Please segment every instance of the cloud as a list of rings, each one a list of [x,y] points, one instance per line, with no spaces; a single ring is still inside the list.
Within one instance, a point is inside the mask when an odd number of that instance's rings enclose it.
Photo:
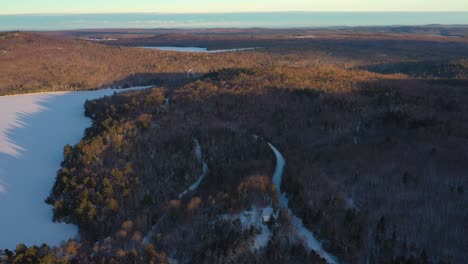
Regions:
[[[6,187],[0,182],[0,194],[5,194],[7,191]]]

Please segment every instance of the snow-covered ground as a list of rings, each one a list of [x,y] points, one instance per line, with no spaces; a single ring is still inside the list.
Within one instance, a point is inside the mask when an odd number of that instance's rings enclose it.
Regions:
[[[91,120],[84,116],[84,104],[87,99],[96,99],[116,92],[147,88],[149,87],[136,87],[123,90],[106,89],[94,91],[41,93],[0,97],[0,244],[0,248],[7,248],[14,249],[17,243],[34,244],[39,245],[44,242],[55,246],[62,241],[75,236],[78,230],[75,226],[52,222],[52,207],[44,203],[53,185],[57,171],[63,158],[63,147],[67,144],[77,144],[83,135],[85,129],[91,125]]]
[[[198,52],[207,53],[213,53],[232,52],[250,50],[257,49],[255,48],[240,48],[230,49],[210,50],[206,49],[208,48],[196,47],[182,47],[162,46],[149,46],[145,47],[140,47],[146,49],[151,49],[167,51],[188,52],[195,52],[200,53]]]
[[[273,208],[270,206],[263,208],[258,208],[254,207],[250,210],[245,210],[240,213],[236,214],[226,214],[221,216],[221,219],[232,221],[232,220],[239,219],[241,223],[243,230],[248,230],[252,227],[255,227],[260,230],[261,233],[257,234],[254,239],[253,243],[251,247],[252,251],[260,250],[266,247],[272,235],[271,231],[267,225],[263,220],[264,217],[269,217],[273,215]]]
[[[276,167],[272,178],[278,192],[280,199],[280,206],[287,211],[291,221],[291,228],[297,238],[301,240],[306,248],[314,251],[323,258],[330,264],[338,264],[338,260],[333,256],[324,250],[320,242],[315,237],[313,233],[304,226],[302,219],[294,215],[292,211],[288,206],[288,200],[285,193],[281,193],[281,183],[286,163],[286,161],[278,149],[270,143],[268,143],[269,146],[274,153],[276,158]],[[261,230],[261,233],[254,238],[254,242],[251,248],[253,250],[259,250],[266,247],[272,235],[271,231],[263,221],[263,217],[273,216],[277,218],[279,213],[279,212],[274,213],[272,206],[270,206],[260,209],[254,207],[253,209],[244,211],[238,214],[230,214],[222,215],[222,219],[228,220],[239,219],[241,223],[243,230],[246,230],[253,226],[254,226]]]
[[[280,188],[285,165],[286,165],[286,161],[280,152],[276,147],[269,143],[270,148],[272,149],[275,155],[277,163],[273,177],[273,183],[275,184],[280,197],[280,203],[281,207],[285,209],[288,213],[291,219],[291,223],[292,227],[295,231],[297,236],[303,241],[305,247],[309,249],[309,250],[313,250],[323,258],[330,264],[337,264],[338,262],[336,258],[324,250],[321,244],[315,237],[313,233],[304,226],[302,219],[294,215],[290,208],[288,206],[288,200],[284,192],[282,194]]]

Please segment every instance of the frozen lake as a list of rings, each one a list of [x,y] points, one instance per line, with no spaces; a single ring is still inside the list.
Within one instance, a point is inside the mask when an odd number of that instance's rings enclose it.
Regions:
[[[87,99],[94,99],[122,91],[149,88],[147,87],[137,87],[123,90],[107,89],[94,91],[41,93],[0,97],[0,245],[0,249],[14,249],[19,242],[29,245],[46,243],[50,245],[55,245],[77,235],[77,226],[52,222],[52,207],[44,203],[53,185],[57,171],[63,158],[63,147],[67,144],[73,145],[79,142],[83,135],[85,128],[91,126],[91,120],[84,116],[84,104]]]
[[[196,47],[183,47],[163,46],[148,46],[146,47],[141,47],[139,48],[149,49],[153,49],[167,51],[188,52],[198,52],[211,53],[232,52],[250,50],[257,49],[255,48],[242,48],[230,49],[210,50],[206,49],[208,48]]]

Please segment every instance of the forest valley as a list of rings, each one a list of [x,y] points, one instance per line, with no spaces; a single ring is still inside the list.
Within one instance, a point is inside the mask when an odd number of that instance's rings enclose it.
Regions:
[[[21,75],[19,66],[2,67],[0,79],[11,78],[0,87],[3,94],[31,91],[43,91],[45,86],[55,90],[70,88],[72,83],[87,82],[81,89],[155,83],[155,88],[118,94],[85,103],[85,115],[94,121],[79,144],[64,147],[64,158],[47,202],[53,207],[54,220],[78,225],[80,236],[55,247],[20,244],[14,249],[0,251],[0,262],[6,263],[329,263],[320,253],[309,249],[294,229],[292,216],[280,203],[279,188],[286,193],[289,208],[318,239],[322,247],[340,263],[446,263],[461,264],[467,261],[468,147],[468,59],[459,54],[468,54],[468,42],[458,41],[404,38],[397,40],[327,38],[280,41],[258,50],[215,54],[180,53],[108,46],[74,39],[24,33],[15,36],[3,35],[0,47],[26,51],[43,50],[43,55],[32,55],[39,63],[29,65],[30,75]],[[268,143],[276,146],[286,160],[281,186],[275,185],[272,178],[278,161]],[[48,55],[54,45],[69,47],[70,51],[52,62]],[[65,62],[71,55],[90,66],[69,66]],[[204,174],[203,161],[208,169],[198,188],[181,195]],[[5,53],[13,58],[1,59],[27,64],[22,55]],[[196,76],[188,77],[185,73],[188,66],[197,70]],[[244,38],[241,34],[238,41],[250,46]],[[17,71],[18,79],[6,71]],[[196,154],[197,147],[201,148],[201,159]]]

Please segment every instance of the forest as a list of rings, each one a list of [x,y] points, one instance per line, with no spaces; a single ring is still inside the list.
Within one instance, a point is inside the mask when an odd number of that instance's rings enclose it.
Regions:
[[[389,35],[366,32],[367,37],[346,39],[347,32],[324,33],[320,39],[286,38],[303,32],[267,32],[253,40],[245,33],[209,33],[210,37],[184,33],[184,37],[214,44],[228,36],[244,46],[275,41],[262,49],[232,53],[179,53],[91,43],[85,40],[48,34],[10,33],[0,36],[0,50],[9,51],[0,56],[0,94],[71,89],[95,89],[111,85],[120,87],[148,84],[155,88],[118,94],[86,102],[84,114],[94,122],[77,145],[64,147],[62,164],[46,202],[53,207],[53,220],[78,225],[80,236],[56,247],[20,244],[14,249],[0,251],[0,262],[5,263],[328,263],[320,253],[309,249],[295,229],[293,214],[302,219],[304,227],[313,233],[327,252],[336,257],[337,263],[386,263],[391,264],[466,263],[468,204],[466,167],[468,156],[468,58],[468,42],[441,37],[433,38],[409,34],[393,41]],[[277,147],[286,160],[281,186],[276,186],[272,179],[277,161],[268,143]],[[245,219],[261,209],[272,208],[272,220],[265,223],[245,224]],[[159,44],[170,37],[144,37],[145,44]],[[203,162],[207,167],[206,174],[197,189],[184,193],[205,172]],[[280,188],[287,195],[290,212],[281,206]],[[196,69],[196,77],[186,75],[187,67]],[[126,45],[138,43],[144,40],[128,38]],[[261,236],[267,236],[267,242],[256,248]],[[202,155],[197,158],[197,145]]]
[[[325,66],[334,65],[340,68],[361,70],[386,74],[401,74],[416,78],[467,78],[468,74],[467,66],[468,37],[433,36],[439,31],[447,31],[468,36],[466,28],[455,28],[451,29],[419,27],[401,29],[402,33],[395,33],[396,28],[384,28],[375,29],[359,28],[349,28],[333,30],[305,30],[295,29],[273,30],[264,29],[212,30],[138,31],[113,30],[83,32],[79,31],[21,32],[0,32],[0,95],[53,91],[91,90],[108,87],[126,87],[142,85],[158,85],[165,81],[175,82],[180,87],[180,80],[190,68],[199,75],[225,68],[239,67],[244,68],[284,66],[290,67],[303,66]],[[220,49],[256,47],[258,49],[241,52],[207,53],[184,53],[143,49],[137,47],[144,46],[188,46],[186,45]],[[96,36],[118,39],[108,43],[96,43],[88,39]]]

